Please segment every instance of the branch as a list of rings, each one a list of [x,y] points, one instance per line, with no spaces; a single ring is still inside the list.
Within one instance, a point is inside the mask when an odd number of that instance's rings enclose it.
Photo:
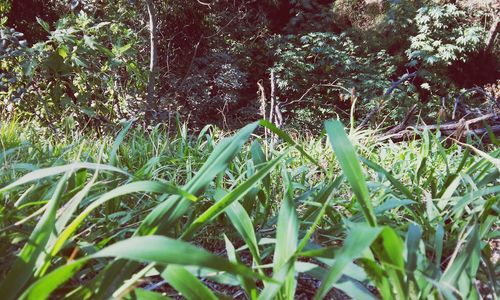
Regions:
[[[448,136],[459,135],[455,138],[462,139],[468,135],[471,134],[482,136],[488,133],[488,128],[483,128],[464,130],[456,130],[459,128],[452,130],[439,130],[443,135]],[[399,142],[413,138],[420,138],[419,132],[414,130],[405,130],[395,134],[391,135],[382,137],[381,140],[391,139],[394,142]],[[491,128],[492,133],[497,137],[500,133],[500,125],[492,125]]]
[[[291,101],[291,102],[282,104],[282,107],[285,107],[302,101],[307,95],[310,92],[317,87],[330,87],[338,89],[342,89],[349,93],[352,93],[348,89],[340,85],[337,85],[333,83],[328,83],[326,84],[314,84],[309,88],[306,91],[299,99]]]
[[[486,98],[492,102],[492,106],[496,104],[500,109],[500,103],[491,95],[486,92],[482,89],[478,87],[474,87],[466,90],[456,97],[452,114],[452,119],[455,119],[455,115],[459,105],[460,105],[460,101],[462,97],[463,97],[468,93],[473,92],[477,92],[481,94],[486,97]]]
[[[392,83],[391,85],[386,91],[383,95],[384,100],[385,99],[401,84],[408,80],[417,76],[418,72],[419,71],[415,71],[415,72],[405,74],[398,80]],[[363,120],[359,126],[361,128],[365,127],[368,123],[383,107],[383,105],[381,106],[377,106],[372,109]]]
[[[449,124],[439,125],[435,124],[433,125],[425,125],[414,127],[410,127],[402,128],[398,125],[381,136],[381,140],[390,139],[394,141],[401,141],[416,136],[420,132],[426,130],[434,131],[438,130],[445,135],[449,136],[457,133],[459,139],[466,135],[463,133],[474,133],[480,135],[487,132],[486,128],[468,129],[473,125],[486,121],[491,120],[493,123],[492,129],[495,134],[500,133],[500,125],[497,124],[500,119],[494,112],[486,115],[469,120],[461,119],[460,121]],[[463,130],[465,128],[468,130]]]

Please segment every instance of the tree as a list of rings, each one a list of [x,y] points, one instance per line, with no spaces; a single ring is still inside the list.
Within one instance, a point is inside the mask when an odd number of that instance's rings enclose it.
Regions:
[[[147,7],[149,19],[150,43],[150,60],[148,77],[147,94],[148,109],[152,110],[156,109],[155,96],[155,82],[157,63],[157,49],[156,28],[157,24],[156,15],[156,10],[154,5],[153,0],[145,0]]]

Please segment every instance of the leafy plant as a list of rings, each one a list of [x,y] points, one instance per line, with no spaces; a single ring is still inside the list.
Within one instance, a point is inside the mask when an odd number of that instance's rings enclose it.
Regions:
[[[425,66],[440,65],[449,65],[453,62],[458,60],[465,61],[470,53],[478,51],[484,38],[485,34],[484,29],[480,26],[466,23],[467,12],[452,4],[446,4],[444,5],[431,5],[420,8],[415,18],[418,33],[410,39],[411,43],[410,47],[407,51],[408,56],[411,61],[409,65],[415,65],[421,61]]]
[[[497,292],[498,286],[489,243],[496,235],[498,204],[498,150],[485,152],[470,146],[453,145],[445,147],[445,142],[429,132],[422,132],[422,140],[396,144],[377,144],[368,134],[353,129],[347,135],[339,121],[325,122],[328,141],[323,137],[297,141],[267,122],[262,124],[285,141],[266,152],[265,141],[245,145],[260,123],[249,124],[233,136],[221,139],[219,132],[208,127],[197,136],[188,136],[182,124],[169,138],[157,128],[148,134],[126,125],[116,139],[84,140],[71,144],[61,140],[39,139],[39,135],[24,127],[23,141],[14,141],[18,136],[2,133],[2,145],[12,145],[0,151],[2,185],[0,192],[2,204],[0,239],[2,282],[0,286],[4,298],[42,299],[53,296],[86,298],[133,297],[138,295],[161,296],[138,287],[138,281],[157,282],[158,278],[190,299],[222,297],[226,290],[213,291],[213,284],[230,284],[245,292],[249,299],[290,299],[303,292],[303,279],[316,280],[319,285],[314,297],[321,299],[335,288],[354,298],[423,299],[430,297],[467,298]],[[1,128],[20,125],[3,122]]]
[[[30,47],[24,41],[4,55],[2,60],[4,69],[8,69],[15,81],[7,78],[3,80],[6,87],[4,106],[23,114],[28,114],[37,118],[48,125],[56,125],[63,120],[60,116],[65,115],[66,124],[82,126],[106,124],[111,121],[134,114],[134,110],[125,101],[127,95],[141,89],[144,84],[144,74],[134,60],[135,52],[132,47],[137,41],[136,35],[123,24],[106,22],[96,24],[91,17],[82,12],[75,17],[63,18],[57,22],[55,30],[51,30],[49,24],[39,18],[39,22],[49,36],[48,40],[36,44]],[[12,38],[4,35],[3,40],[12,43]],[[14,37],[20,34],[10,33]],[[4,32],[11,30],[6,28]]]

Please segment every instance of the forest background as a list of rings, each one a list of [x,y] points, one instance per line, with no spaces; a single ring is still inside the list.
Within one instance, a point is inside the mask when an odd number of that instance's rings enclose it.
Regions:
[[[289,127],[315,131],[322,126],[320,121],[333,117],[349,119],[352,103],[356,99],[354,114],[358,123],[388,126],[398,124],[415,103],[424,121],[434,123],[437,117],[449,122],[457,97],[471,88],[481,88],[493,97],[498,97],[499,59],[496,37],[498,30],[498,3],[494,1],[373,1],[351,0],[328,1],[310,0],[286,1],[142,1],[76,1],[1,0],[0,7],[2,27],[0,109],[4,117],[12,112],[54,128],[113,128],[119,120],[138,118],[151,123],[170,122],[177,113],[190,122],[192,128],[199,128],[208,123],[230,130],[262,117],[262,109],[273,110],[271,117]],[[479,93],[466,94],[468,106],[476,108],[492,102]]]

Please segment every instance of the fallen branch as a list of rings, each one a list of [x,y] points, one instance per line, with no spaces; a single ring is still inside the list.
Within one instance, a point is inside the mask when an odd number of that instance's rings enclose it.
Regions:
[[[464,139],[468,135],[472,135],[483,136],[488,133],[488,128],[476,128],[478,129],[461,130],[463,131],[457,130],[440,130],[441,134],[445,136],[455,136],[455,138],[459,140]],[[420,137],[420,131],[416,130],[411,130],[407,129],[391,135],[381,137],[381,140],[385,140],[389,139],[395,142],[399,142],[407,140],[414,138],[419,139]],[[500,125],[495,125],[490,127],[491,132],[496,136],[500,135]]]
[[[402,126],[398,125],[381,136],[381,140],[390,139],[396,142],[419,136],[419,132],[426,130],[434,131],[439,130],[443,135],[448,136],[455,135],[457,139],[463,138],[468,134],[484,135],[488,132],[487,128],[482,127],[480,128],[470,128],[477,124],[488,121],[493,124],[490,128],[495,135],[500,134],[500,118],[496,113],[491,113],[486,115],[469,120],[462,119],[457,122],[439,125],[424,125],[413,127]],[[410,115],[411,111],[406,116]]]

